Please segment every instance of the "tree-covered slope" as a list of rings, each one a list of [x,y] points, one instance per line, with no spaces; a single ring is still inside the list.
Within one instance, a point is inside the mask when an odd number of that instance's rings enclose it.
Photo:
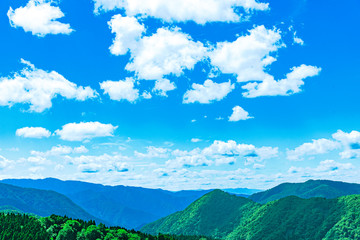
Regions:
[[[357,184],[341,182],[325,180],[310,180],[303,183],[287,183],[281,184],[275,187],[265,191],[252,194],[249,198],[256,202],[265,203],[279,199],[289,196],[296,196],[307,199],[314,197],[321,197],[330,199],[354,194],[360,194],[360,184]]]
[[[235,196],[224,192],[220,190],[215,190],[200,198],[185,209],[184,211],[178,212],[147,225],[140,230],[153,234],[162,233],[169,233],[179,235],[205,235],[219,238],[223,238],[233,230],[243,219],[247,217],[248,212],[252,211],[258,204],[246,198]]]
[[[205,240],[207,239],[200,236],[180,236],[160,235],[154,236],[131,230],[130,231],[120,227],[107,227],[102,224],[96,225],[94,221],[86,221],[53,215],[42,218],[36,218],[28,215],[10,214],[6,214],[0,213],[0,239],[3,240],[81,240],[200,240],[198,239]]]
[[[343,239],[360,239],[360,195],[354,195],[331,199],[320,198],[302,199],[298,197],[291,196],[262,205],[247,199],[230,195],[218,190],[210,193],[204,196],[192,204],[183,211],[176,213],[145,226],[142,230],[149,233],[183,234],[188,235],[199,234],[229,240],[279,240],[292,239],[315,240],[324,239],[328,240]]]
[[[52,191],[41,190],[28,188],[23,188],[6,184],[0,183],[0,205],[4,209],[11,209],[27,213],[32,213],[39,216],[49,216],[53,214],[64,215],[71,217],[74,217],[87,220],[96,219],[96,218],[88,213],[65,196],[56,192]]]
[[[290,196],[267,204],[260,207],[255,211],[226,237],[226,239],[231,240],[235,239],[238,240],[242,239],[253,240],[257,239],[268,240],[274,239],[278,240],[293,239],[313,240],[322,239],[327,233],[341,218],[344,213],[344,206],[338,203],[337,199],[332,199],[330,200],[322,198],[302,199],[294,196]]]

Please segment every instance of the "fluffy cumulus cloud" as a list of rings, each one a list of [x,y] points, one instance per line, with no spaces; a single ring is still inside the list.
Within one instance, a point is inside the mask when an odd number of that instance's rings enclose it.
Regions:
[[[83,122],[79,123],[70,123],[63,126],[62,129],[56,130],[55,133],[57,135],[63,140],[72,141],[78,141],[89,140],[93,138],[113,136],[114,131],[117,129],[117,126],[113,126],[112,124],[105,124],[98,122]]]
[[[140,24],[135,17],[124,17],[119,14],[112,17],[112,18],[108,23],[112,33],[116,33],[116,36],[111,47],[110,48],[110,52],[115,55],[123,55],[127,53],[129,49],[136,47],[137,41],[139,41],[145,29],[144,25]]]
[[[253,145],[249,144],[239,144],[234,141],[230,140],[226,142],[222,141],[215,141],[209,146],[203,149],[198,148],[188,151],[174,150],[172,153],[173,158],[167,161],[166,165],[171,168],[177,168],[186,167],[186,168],[203,166],[218,165],[226,164],[233,165],[239,159],[243,159],[245,160],[244,164],[246,165],[255,164],[264,160],[273,158],[278,155],[278,148],[268,147],[262,147],[258,148]]]
[[[205,156],[201,154],[192,154],[194,155],[179,156],[174,159],[169,160],[166,162],[166,166],[170,168],[184,168],[197,167],[202,166],[202,167],[211,165],[212,163],[213,165],[213,161],[209,159]]]
[[[3,170],[8,167],[12,165],[11,164],[12,162],[6,158],[0,155],[0,170]]]
[[[293,175],[300,175],[309,177],[320,178],[327,178],[337,176],[337,174],[345,173],[343,172],[346,171],[353,169],[355,167],[350,163],[340,163],[333,160],[325,160],[320,162],[318,166],[314,168],[306,167],[307,168],[299,167],[294,167],[294,166],[289,169],[288,172],[289,173]]]
[[[254,10],[264,11],[269,9],[268,3],[261,3],[254,0],[229,0],[225,1],[219,0],[174,0],[170,1],[166,0],[151,1],[143,0],[94,0],[95,6],[95,13],[99,13],[101,11],[109,11],[117,8],[124,9],[127,15],[132,16],[139,15],[156,18],[169,22],[177,21],[178,22],[193,21],[199,24],[204,24],[208,22],[238,22],[242,20],[241,15],[238,10],[242,9],[244,13],[249,13]]]
[[[316,155],[329,153],[329,152],[337,149],[341,147],[342,146],[338,142],[326,139],[320,139],[316,140],[312,140],[312,142],[303,144],[293,150],[288,150],[287,153],[287,158],[290,160],[303,160],[305,156],[312,156]]]
[[[147,151],[146,153],[142,153],[135,151],[134,153],[136,157],[143,158],[167,158],[169,155],[170,150],[166,148],[160,148],[152,146],[148,146],[150,147],[147,147]]]
[[[262,81],[270,76],[265,71],[265,67],[277,60],[270,54],[276,52],[282,46],[281,41],[281,35],[279,31],[266,29],[264,26],[258,26],[251,30],[250,30],[248,34],[243,36],[239,36],[235,42],[222,42],[217,44],[217,45],[209,54],[210,59],[212,64],[216,67],[223,73],[236,75],[239,82],[256,81]]]
[[[87,153],[88,151],[88,150],[85,146],[75,147],[74,148],[69,146],[58,145],[53,147],[49,150],[45,152],[33,151],[31,151],[31,155],[43,157],[58,156],[63,155],[74,154],[78,154]]]
[[[44,128],[40,127],[23,127],[25,128],[17,129],[16,132],[16,136],[18,136],[26,138],[36,138],[38,139],[43,138],[47,138],[51,136],[51,132],[48,130]]]
[[[333,138],[338,141],[343,145],[344,149],[340,154],[341,157],[345,159],[358,158],[360,158],[360,132],[357,131],[353,131],[349,133],[346,133],[340,130],[339,130],[334,134],[332,136]]]
[[[155,82],[155,85],[152,91],[157,94],[161,96],[167,97],[167,92],[170,91],[174,90],[176,89],[176,85],[172,82],[169,81],[171,80],[165,79],[160,79]]]
[[[21,62],[27,66],[18,73],[16,73],[12,76],[0,78],[0,106],[12,106],[19,103],[31,105],[29,111],[41,112],[52,107],[52,100],[58,96],[61,96],[67,99],[74,99],[80,101],[84,101],[91,98],[95,98],[98,93],[89,87],[78,86],[74,83],[70,82],[61,75],[54,71],[48,72],[37,68],[29,62],[22,59]]]
[[[253,145],[249,144],[239,144],[234,141],[230,140],[226,142],[222,141],[216,141],[210,146],[202,150],[204,155],[211,156],[236,157],[243,157],[248,160],[252,160],[256,159],[261,161],[267,159],[273,158],[277,156],[278,152],[278,148],[266,147],[257,148]]]
[[[241,88],[248,90],[242,94],[245,97],[252,98],[262,96],[285,96],[300,92],[301,88],[304,84],[304,79],[315,76],[319,74],[322,69],[317,67],[302,64],[301,66],[292,68],[290,73],[287,74],[285,79],[280,80],[276,81],[273,76],[269,76],[261,82],[252,82],[245,85]]]
[[[65,24],[56,20],[65,16],[58,6],[51,6],[54,1],[46,0],[30,0],[25,7],[20,7],[14,10],[10,7],[9,11],[7,13],[10,23],[12,27],[19,27],[23,28],[25,32],[30,32],[34,35],[42,37],[48,34],[69,34],[74,30],[70,28],[70,24]]]
[[[105,91],[104,92],[104,93],[109,95],[110,99],[118,101],[122,100],[126,100],[130,102],[135,102],[139,97],[139,90],[135,88],[135,80],[132,78],[126,78],[126,80],[122,81],[107,81],[100,83],[100,88]]]
[[[184,94],[183,99],[183,103],[194,103],[196,102],[204,104],[208,104],[214,101],[219,101],[226,97],[235,87],[235,85],[230,83],[232,82],[231,81],[220,83],[213,82],[212,80],[206,80],[203,85],[194,83],[192,85],[192,89],[189,90]]]
[[[306,156],[311,157],[315,155],[325,154],[335,150],[340,150],[339,156],[340,155],[342,159],[347,159],[360,158],[360,132],[356,131],[352,131],[348,133],[339,130],[331,136],[334,138],[330,140],[325,138],[311,141],[313,142],[305,143],[296,148],[292,150],[287,150],[287,158],[290,160],[303,160]]]
[[[116,172],[121,173],[128,172],[130,169],[129,158],[121,155],[114,155],[105,154],[101,155],[82,155],[77,157],[73,157],[67,156],[65,158],[68,162],[76,166],[79,171],[83,173],[88,173],[92,174],[102,172],[100,173],[111,172]]]
[[[137,43],[135,48],[131,50],[131,59],[125,68],[129,71],[133,71],[139,79],[150,80],[157,80],[161,79],[165,76],[171,74],[178,76],[182,74],[185,69],[193,69],[194,65],[204,57],[207,50],[201,42],[194,42],[189,35],[181,32],[179,28],[171,29],[160,28],[154,35],[144,37]]]
[[[253,118],[254,117],[249,116],[249,113],[243,109],[243,108],[239,106],[235,106],[232,110],[233,110],[233,112],[229,118],[229,121],[232,122],[236,122],[241,120],[245,120]]]

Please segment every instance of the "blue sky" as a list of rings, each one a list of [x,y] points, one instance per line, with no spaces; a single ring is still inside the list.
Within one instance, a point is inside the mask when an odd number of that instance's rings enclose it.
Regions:
[[[234,0],[160,1],[153,3],[143,0],[129,1],[111,0],[51,1],[41,0],[19,1],[1,0],[0,5],[0,178],[33,178],[56,177],[62,179],[75,179],[114,185],[118,184],[170,189],[228,188],[233,187],[267,188],[286,181],[296,182],[314,178],[321,178],[359,182],[360,135],[359,74],[357,68],[360,49],[358,45],[359,33],[356,29],[359,18],[356,10],[360,5],[357,0],[350,0],[340,4],[336,1],[276,1]]]

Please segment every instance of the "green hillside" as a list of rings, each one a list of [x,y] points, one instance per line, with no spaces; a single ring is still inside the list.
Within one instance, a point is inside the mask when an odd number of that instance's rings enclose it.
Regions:
[[[13,210],[14,212],[18,212],[31,213],[36,215],[45,217],[54,214],[61,215],[65,215],[71,217],[78,218],[86,220],[95,219],[92,215],[89,214],[84,210],[74,203],[68,198],[63,195],[53,191],[40,190],[36,189],[18,187],[6,184],[0,183],[0,210]]]
[[[230,195],[221,191],[217,190],[206,195],[192,204],[186,210],[174,214],[145,226],[142,231],[149,233],[184,234],[198,234],[230,240],[263,240],[302,239],[306,240],[333,239],[360,239],[360,195],[354,195],[331,199],[319,198],[303,199],[293,196],[288,197],[262,205],[247,199]]]
[[[218,238],[223,238],[228,234],[245,218],[247,213],[259,205],[248,199],[242,197],[238,197],[224,192],[220,190],[214,190],[193,203],[183,211],[178,212],[147,225],[140,230],[154,234],[160,233],[169,233],[179,235],[206,235]]]
[[[360,194],[360,184],[357,184],[341,182],[325,180],[310,180],[303,183],[287,183],[281,184],[275,187],[265,191],[252,194],[249,198],[256,202],[265,203],[283,198],[289,196],[297,196],[306,199],[316,197],[321,197],[330,199],[339,197],[344,196],[356,194]]]

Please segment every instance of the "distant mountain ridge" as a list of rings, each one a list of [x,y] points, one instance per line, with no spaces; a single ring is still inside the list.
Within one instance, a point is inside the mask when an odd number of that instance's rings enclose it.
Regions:
[[[88,213],[65,196],[59,193],[53,191],[43,190],[28,188],[24,188],[2,183],[0,183],[0,206],[2,206],[2,210],[12,210],[27,213],[31,213],[40,216],[49,216],[53,214],[64,215],[75,218],[79,218],[85,220],[96,220],[99,222],[103,222],[103,221]]]
[[[91,214],[99,218],[104,220],[112,225],[125,227],[130,229],[133,228],[137,229],[149,223],[173,213],[184,209],[194,201],[212,190],[186,190],[177,192],[173,192],[160,189],[150,189],[137,187],[115,186],[105,186],[100,184],[96,184],[77,181],[63,181],[51,178],[37,180],[25,179],[9,179],[3,180],[0,182],[22,187],[27,187],[46,190],[52,190],[63,194],[69,198],[75,203]],[[236,194],[256,192],[260,190],[248,189],[230,189]]]
[[[303,183],[284,183],[265,191],[252,194],[249,198],[256,202],[265,203],[276,200],[286,197],[291,196],[297,196],[301,198],[308,199],[314,197],[321,197],[330,199],[354,194],[360,194],[360,184],[349,183],[337,181],[323,180],[309,180]]]
[[[218,190],[216,190],[205,195],[182,211],[178,212],[149,224],[140,230],[152,234],[162,233],[167,234],[202,235],[229,240],[271,240],[300,239],[315,240],[322,239],[326,240],[345,239],[360,239],[360,195],[353,195],[332,199],[318,198],[304,199],[294,196],[286,197],[263,205],[246,198],[238,197]]]

